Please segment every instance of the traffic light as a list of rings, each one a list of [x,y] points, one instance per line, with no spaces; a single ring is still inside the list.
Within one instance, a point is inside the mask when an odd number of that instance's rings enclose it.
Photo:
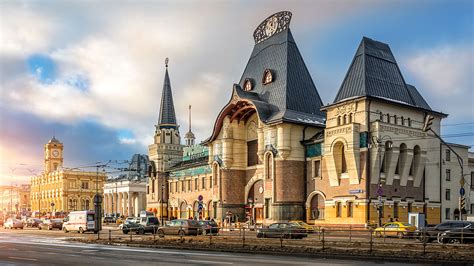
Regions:
[[[425,132],[429,131],[431,128],[434,118],[434,116],[427,114],[426,114],[423,127],[422,130]]]

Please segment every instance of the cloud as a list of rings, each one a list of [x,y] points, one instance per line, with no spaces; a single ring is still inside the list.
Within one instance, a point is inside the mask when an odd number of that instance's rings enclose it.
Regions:
[[[414,84],[421,91],[425,98],[431,100],[432,108],[442,111],[461,118],[467,118],[474,119],[474,107],[471,105],[474,98],[474,78],[472,74],[474,71],[474,50],[471,45],[458,44],[444,45],[418,51],[416,53],[407,55],[403,57],[402,64],[414,81],[406,81]]]

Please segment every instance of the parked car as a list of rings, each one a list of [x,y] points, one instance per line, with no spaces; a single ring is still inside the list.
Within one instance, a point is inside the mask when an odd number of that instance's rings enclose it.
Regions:
[[[198,223],[201,227],[202,228],[201,231],[202,235],[216,235],[219,233],[219,229],[218,225],[215,221],[211,220],[200,220],[202,221],[198,221]]]
[[[63,226],[63,220],[59,219],[45,219],[38,225],[38,229],[41,230],[48,230],[57,229],[62,230]]]
[[[303,227],[305,229],[307,233],[312,233],[316,232],[315,227],[315,226],[310,225],[303,221],[299,220],[295,220],[293,221],[289,221],[289,223],[293,223],[297,225],[298,226]]]
[[[473,222],[465,221],[445,221],[433,227],[425,227],[421,230],[417,230],[416,234],[419,241],[428,243],[434,240],[437,240],[438,236],[446,231],[465,227],[472,223]]]
[[[266,228],[262,228],[257,230],[257,238],[296,238],[301,239],[308,236],[305,228],[300,226],[295,223],[273,223]]]
[[[4,223],[4,229],[23,229],[24,227],[23,223],[19,220],[10,218]]]
[[[407,236],[413,236],[416,230],[416,226],[407,223],[399,222],[390,222],[385,224],[381,227],[377,227],[374,231],[374,233],[376,237],[380,237],[395,236],[399,238],[403,238]]]
[[[141,220],[137,217],[127,217],[124,222],[120,224],[118,228],[121,230],[123,229],[124,225],[127,225],[131,223],[139,223],[140,221]]]
[[[103,219],[103,223],[107,224],[111,223],[115,223],[116,221],[115,217],[109,216],[105,216]]]
[[[123,223],[122,231],[124,234],[128,234],[130,232],[134,232],[137,234],[154,233],[157,229],[159,226],[159,219],[153,216],[148,216],[146,217],[140,217],[138,221],[139,222],[135,222],[138,220],[132,220],[127,224]]]
[[[453,244],[474,243],[474,222],[472,222],[466,226],[462,228],[457,228],[450,230],[448,230],[438,235],[438,242],[444,244],[448,243]]]
[[[27,219],[26,223],[26,227],[38,228],[38,226],[42,221],[40,219],[36,218],[30,218],[28,219]]]
[[[166,235],[177,235],[182,236],[189,235],[193,235],[197,236],[200,232],[201,231],[201,227],[197,221],[193,220],[181,219],[176,219],[178,220],[173,220],[169,222],[164,226],[159,227],[157,233],[159,237],[163,237]]]

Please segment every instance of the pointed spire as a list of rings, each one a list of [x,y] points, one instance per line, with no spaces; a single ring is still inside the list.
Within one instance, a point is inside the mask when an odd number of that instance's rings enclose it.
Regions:
[[[177,128],[178,126],[176,120],[176,118],[174,106],[172,94],[171,85],[168,72],[168,66],[169,60],[167,57],[165,60],[165,66],[166,68],[164,81],[160,108],[158,124],[159,128]]]
[[[195,141],[195,137],[193,133],[192,134],[191,125],[191,106],[190,104],[188,109],[189,111],[189,131],[185,134],[185,138],[186,144],[187,145],[189,146],[194,145]]]

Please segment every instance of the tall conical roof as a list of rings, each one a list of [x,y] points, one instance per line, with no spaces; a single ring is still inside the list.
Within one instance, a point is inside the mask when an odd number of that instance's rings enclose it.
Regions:
[[[245,89],[245,81],[250,81],[253,86],[248,92],[238,92],[242,98],[247,98],[253,102],[263,102],[268,110],[258,112],[261,114],[266,113],[265,117],[260,117],[264,122],[269,123],[283,120],[293,122],[305,124],[324,124],[325,113],[321,112],[322,102],[312,78],[307,68],[289,28],[291,13],[284,11],[275,14],[263,21],[254,33],[256,43],[238,86]],[[273,79],[270,83],[265,82],[264,77],[267,70],[272,74]],[[260,107],[256,103],[257,109]]]
[[[175,112],[172,94],[171,85],[168,72],[168,59],[166,59],[166,68],[163,87],[162,94],[159,116],[158,124],[159,128],[177,128],[177,125]]]
[[[388,44],[373,40],[367,37],[363,37],[348,71],[333,103],[335,103],[356,97],[366,96],[403,104],[427,110],[432,110],[426,102],[414,86],[406,84],[400,70]]]

